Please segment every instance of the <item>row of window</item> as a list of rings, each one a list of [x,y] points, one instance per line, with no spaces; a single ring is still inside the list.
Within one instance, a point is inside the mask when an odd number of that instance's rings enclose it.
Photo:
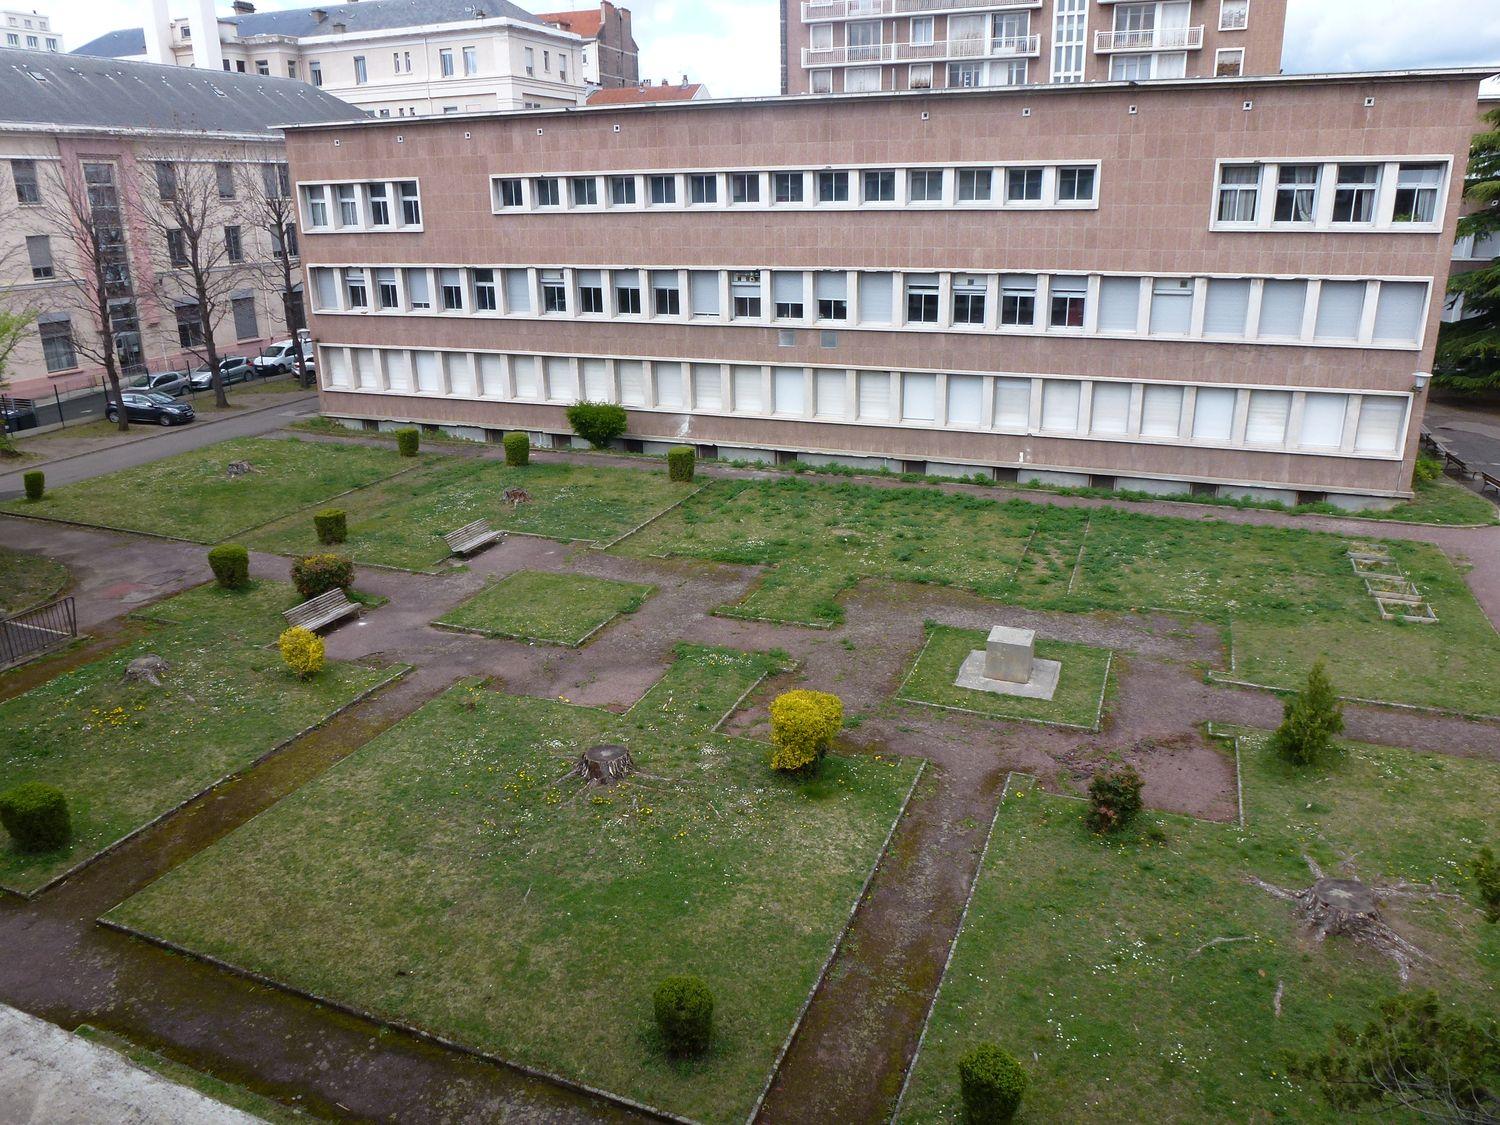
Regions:
[[[561,404],[583,400],[613,402],[640,409],[1020,434],[1380,457],[1399,457],[1404,443],[1409,396],[965,373],[887,371],[590,357],[548,356],[323,345],[319,367],[326,389]]]
[[[299,185],[305,227],[309,232],[354,231],[421,230],[422,214],[418,181],[315,183]]]
[[[790,170],[623,174],[586,174],[563,176],[491,177],[492,206],[496,213],[518,211],[684,207],[790,208],[892,206],[1062,207],[1075,208],[1096,206],[1098,171],[1097,164],[1068,165],[835,169],[816,171]]]
[[[36,160],[13,159],[9,162],[17,201],[25,205],[39,204],[43,201]],[[252,165],[259,170],[260,189],[266,199],[286,199],[290,197],[291,185],[287,163],[263,162]],[[179,164],[161,161],[152,164],[158,197],[161,201],[170,202],[176,199],[179,188]],[[216,161],[213,165],[217,195],[222,200],[233,200],[239,196],[241,184],[236,164]]]
[[[1213,223],[1215,229],[1330,229],[1433,230],[1441,228],[1449,167],[1446,161],[1406,162],[1360,160],[1345,162],[1220,162]]]
[[[1420,345],[1426,323],[1429,285],[1426,281],[1007,273],[908,273],[865,271],[400,267],[312,267],[314,306],[318,312],[673,319],[813,326],[1080,334],[1410,348]]]
[[[46,318],[38,323],[38,331],[46,368],[49,373],[71,371],[79,366],[70,317],[48,313]],[[236,342],[258,340],[261,336],[254,296],[247,292],[230,294],[229,303]],[[174,313],[178,342],[183,349],[203,348],[205,341],[197,303],[184,301],[175,306]]]

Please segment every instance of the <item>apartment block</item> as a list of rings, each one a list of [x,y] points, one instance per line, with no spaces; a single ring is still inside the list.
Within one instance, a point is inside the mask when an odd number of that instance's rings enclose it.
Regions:
[[[581,70],[587,85],[608,89],[631,87],[639,83],[639,49],[633,35],[631,10],[614,4],[607,0],[601,0],[598,9],[542,13],[537,16],[541,21],[565,29],[581,38]]]
[[[523,429],[542,442],[569,442],[566,406],[583,398],[625,405],[629,448],[654,452],[683,441],[718,457],[810,461],[1122,488],[1375,504],[1408,494],[1480,74],[1449,71],[1045,86],[933,93],[714,101],[293,128],[287,146],[299,196],[324,411],[357,426],[416,422],[483,440]],[[403,183],[411,204],[385,205]]]
[[[370,0],[297,9],[258,12],[251,0],[235,0],[228,15],[217,14],[214,0],[193,0],[195,11],[190,18],[168,19],[166,0],[149,0],[145,26],[110,31],[75,50],[76,54],[299,79],[377,116],[399,117],[489,110],[530,109],[581,104],[588,86],[581,61],[585,40],[504,0],[479,5],[466,0]]]
[[[62,36],[51,29],[49,16],[36,11],[0,9],[0,47],[25,50],[38,50],[56,52],[64,50]]]
[[[33,315],[32,328],[5,364],[12,393],[32,397],[100,382],[106,342],[125,374],[198,366],[206,355],[198,311],[181,282],[181,244],[159,220],[172,184],[162,168],[192,169],[213,186],[215,228],[206,232],[216,248],[214,289],[222,315],[215,337],[221,355],[256,354],[264,345],[287,335],[281,258],[298,259],[296,229],[278,241],[258,213],[255,198],[291,189],[281,134],[266,123],[362,119],[359,111],[300,82],[36,52],[14,52],[0,71],[0,307]],[[108,310],[108,336],[101,329],[95,286],[102,286]]]
[[[1008,86],[1110,80],[1118,81],[1276,74],[1280,68],[1287,0],[921,0],[782,0],[782,93],[815,94]]]

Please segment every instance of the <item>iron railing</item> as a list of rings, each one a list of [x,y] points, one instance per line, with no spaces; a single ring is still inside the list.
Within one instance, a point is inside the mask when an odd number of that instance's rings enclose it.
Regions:
[[[69,596],[21,612],[0,620],[0,669],[24,662],[52,649],[68,643],[77,636],[77,622],[74,598]]]

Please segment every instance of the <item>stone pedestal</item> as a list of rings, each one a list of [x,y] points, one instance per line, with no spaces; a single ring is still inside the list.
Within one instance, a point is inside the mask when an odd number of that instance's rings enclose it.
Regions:
[[[989,679],[1011,683],[1026,684],[1032,679],[1035,634],[1033,630],[998,626],[991,629],[987,640],[984,663],[984,676]]]

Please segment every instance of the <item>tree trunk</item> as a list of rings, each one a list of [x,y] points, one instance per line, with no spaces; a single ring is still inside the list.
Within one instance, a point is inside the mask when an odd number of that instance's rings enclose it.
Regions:
[[[123,392],[107,296],[102,291],[96,290],[98,302],[96,312],[102,329],[101,336],[102,350],[107,386],[106,398],[107,404],[111,399],[117,407],[117,430],[123,433],[129,430],[129,421],[123,398]]]
[[[301,325],[295,323],[294,311],[296,304],[290,276],[284,272],[283,298],[283,315],[294,349],[298,386],[305,389],[312,385],[298,332]]]
[[[195,287],[198,302],[200,331],[203,336],[204,344],[211,375],[211,385],[214,393],[216,406],[220,409],[228,408],[229,403],[221,372],[205,286],[201,282]]]

